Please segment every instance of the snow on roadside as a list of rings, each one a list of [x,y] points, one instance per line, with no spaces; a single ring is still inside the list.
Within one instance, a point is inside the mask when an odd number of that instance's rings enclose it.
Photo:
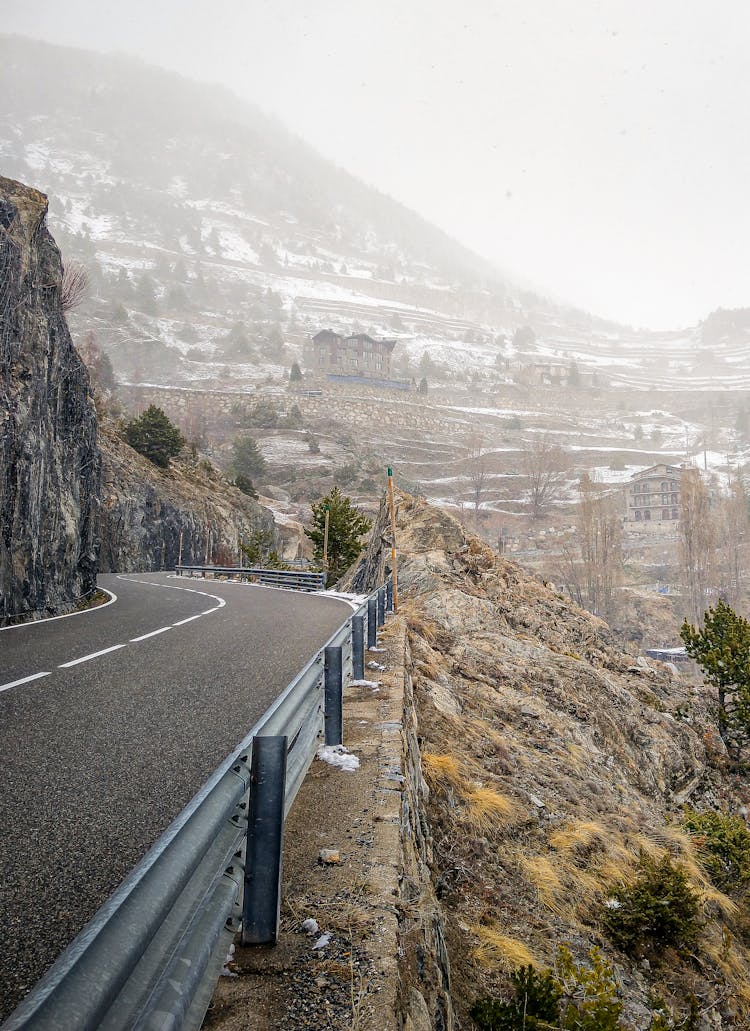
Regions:
[[[360,767],[360,759],[342,745],[335,746],[321,746],[315,755],[318,759],[347,772],[353,772]]]

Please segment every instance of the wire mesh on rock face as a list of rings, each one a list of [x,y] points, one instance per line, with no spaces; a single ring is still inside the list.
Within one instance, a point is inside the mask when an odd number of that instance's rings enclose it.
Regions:
[[[19,245],[12,240],[10,231],[18,215],[15,206],[9,202],[0,198],[0,342],[7,344],[11,337],[12,331],[12,319],[14,291],[13,287],[17,279],[12,273],[13,269],[17,266],[19,258]],[[2,350],[7,352],[6,348]]]

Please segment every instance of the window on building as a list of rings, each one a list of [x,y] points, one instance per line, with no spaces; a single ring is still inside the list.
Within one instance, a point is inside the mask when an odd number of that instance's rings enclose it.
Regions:
[[[678,495],[675,493],[673,493],[670,500],[673,505],[678,503]]]
[[[672,519],[674,520],[678,520],[679,518],[679,513],[677,509],[672,509]]]
[[[661,486],[661,490],[664,491],[671,489],[668,481],[662,481]]]
[[[662,517],[661,515],[662,520],[669,520],[670,518],[670,510],[668,509],[663,509],[662,512]]]
[[[636,510],[635,513],[635,520],[637,521],[641,521],[641,517],[642,515],[640,510]]]
[[[651,518],[651,511],[648,509],[646,509],[643,514],[643,519],[649,521]]]

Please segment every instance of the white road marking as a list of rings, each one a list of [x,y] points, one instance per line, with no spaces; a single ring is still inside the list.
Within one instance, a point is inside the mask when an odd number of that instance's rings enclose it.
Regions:
[[[50,675],[50,672],[40,672],[5,684],[0,686],[0,692],[25,684]]]
[[[139,642],[163,633],[171,629],[173,627],[170,625],[150,632],[139,636],[130,640],[131,643]]]
[[[58,668],[69,668],[79,664],[93,659],[122,648],[126,647],[126,644],[118,644],[101,650],[59,665]]]
[[[50,622],[62,619],[89,614],[100,610],[108,606],[117,601],[117,596],[112,592],[105,588],[97,588],[103,593],[109,595],[110,600],[103,604],[53,617],[48,617],[6,627],[0,628],[0,632],[12,630],[27,629],[34,626],[45,625]]]
[[[226,605],[225,599],[207,592],[199,591],[195,589],[179,587],[173,585],[140,580],[123,575],[118,575],[118,579],[154,587],[178,590],[201,595],[217,601],[218,605],[214,608],[220,608]],[[207,611],[216,611],[214,609]]]
[[[171,625],[174,627],[177,627],[185,624],[202,617],[205,613],[200,613],[181,620]],[[213,609],[209,611],[214,611]]]

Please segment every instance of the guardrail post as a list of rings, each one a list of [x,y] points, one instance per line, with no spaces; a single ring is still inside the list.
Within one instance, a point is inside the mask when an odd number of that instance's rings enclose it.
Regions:
[[[325,650],[325,672],[324,676],[325,692],[325,745],[337,745],[342,743],[343,735],[343,699],[342,650],[341,646],[327,646]]]
[[[256,736],[253,740],[251,767],[251,778],[244,883],[242,945],[275,943],[277,939],[280,913],[282,854],[287,747],[287,736]]]
[[[354,615],[352,618],[352,671],[354,680],[360,680],[364,679],[364,615]]]
[[[380,587],[377,592],[377,625],[382,626],[385,621],[385,605],[386,601],[385,596],[385,587]]]
[[[388,612],[393,612],[393,582],[390,578],[385,585],[386,589],[386,608]]]
[[[367,645],[368,649],[376,647],[377,641],[377,598],[373,595],[368,598],[368,630]]]

